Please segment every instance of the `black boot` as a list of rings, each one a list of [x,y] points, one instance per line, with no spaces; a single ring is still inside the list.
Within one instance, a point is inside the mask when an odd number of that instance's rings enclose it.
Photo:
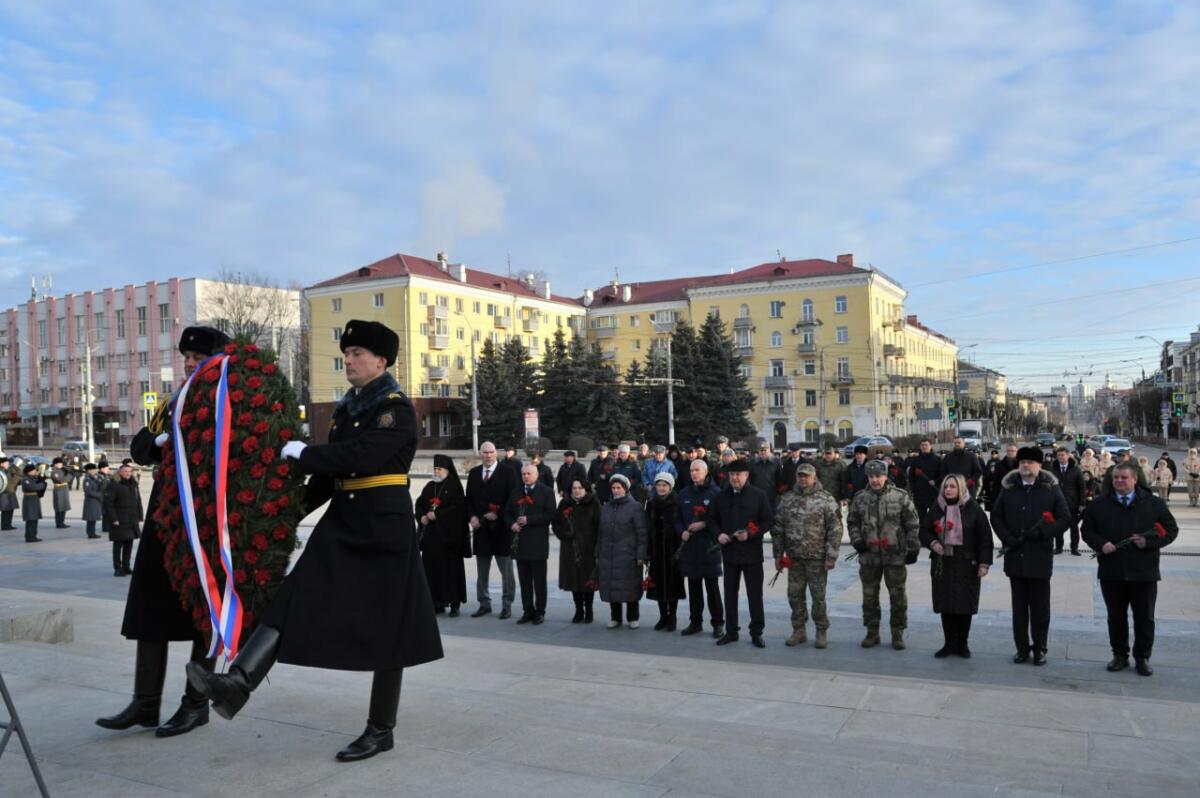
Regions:
[[[133,700],[124,710],[116,715],[97,719],[95,724],[105,729],[122,730],[136,726],[153,727],[158,725],[162,691],[165,675],[168,645],[166,641],[139,641],[137,643]]]
[[[666,631],[671,632],[676,631],[677,625],[677,611],[678,601],[672,601],[667,604],[668,613],[667,620]]]
[[[571,620],[572,624],[582,623],[585,617],[583,597],[580,592],[574,592],[573,596],[575,607],[575,612]]]
[[[232,719],[248,700],[251,693],[263,680],[275,661],[280,639],[279,631],[273,628],[260,625],[243,644],[227,674],[215,674],[198,662],[189,662],[186,669],[189,683],[197,692],[212,701],[212,708],[223,718]]]
[[[593,623],[594,619],[593,611],[594,593],[593,591],[586,591],[583,598],[584,612],[584,616],[583,623],[588,624]]]
[[[944,646],[934,653],[935,658],[946,658],[955,652],[957,645],[955,624],[953,618],[946,613],[942,613],[940,617],[943,630],[944,640]]]
[[[972,620],[972,615],[963,615],[958,617],[958,622],[956,644],[957,648],[955,653],[960,657],[965,658],[971,658],[971,653],[968,644],[969,633]]]
[[[365,731],[352,743],[337,753],[336,760],[343,762],[358,761],[392,749],[394,745],[393,729],[395,725],[402,680],[402,669],[375,672],[372,687],[368,722]]]
[[[209,722],[209,700],[194,688],[189,680],[185,687],[185,692],[179,708],[172,717],[156,729],[155,736],[161,738],[171,737],[183,734]],[[216,663],[216,658],[205,658],[207,651],[202,641],[193,641],[190,662],[197,663],[211,673]]]

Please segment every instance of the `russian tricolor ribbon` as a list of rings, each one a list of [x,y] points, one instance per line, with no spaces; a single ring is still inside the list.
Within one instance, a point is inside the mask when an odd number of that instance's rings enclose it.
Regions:
[[[229,361],[224,353],[206,359],[186,381],[175,401],[172,425],[172,434],[176,463],[176,472],[183,522],[209,612],[213,632],[207,657],[212,657],[222,653],[230,660],[237,654],[243,617],[243,607],[234,585],[232,559],[227,507],[227,487],[229,448],[231,436],[231,407],[228,391],[227,372]],[[199,537],[185,439],[180,427],[180,419],[192,381],[211,364],[220,363],[215,398],[215,428],[214,485],[216,508],[216,528],[221,568],[224,576],[224,590],[223,595]]]

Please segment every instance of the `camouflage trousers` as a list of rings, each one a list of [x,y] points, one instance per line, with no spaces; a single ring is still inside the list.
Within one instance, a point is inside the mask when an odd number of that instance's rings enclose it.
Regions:
[[[1196,505],[1200,497],[1200,480],[1188,477],[1186,478],[1189,500],[1192,505]]]
[[[816,559],[796,559],[789,570],[787,594],[791,610],[792,629],[799,630],[805,629],[808,618],[806,590],[812,596],[812,616],[816,630],[827,630],[830,624],[827,614],[826,597],[827,573],[824,560]]]
[[[863,625],[872,629],[878,629],[881,621],[880,591],[881,581],[886,584],[890,601],[890,625],[893,630],[904,630],[907,625],[907,602],[906,587],[907,567],[903,565],[872,565],[860,564],[860,577],[863,593]]]

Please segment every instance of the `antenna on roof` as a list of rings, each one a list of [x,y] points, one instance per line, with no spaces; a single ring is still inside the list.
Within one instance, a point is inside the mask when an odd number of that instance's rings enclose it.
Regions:
[[[780,263],[781,262],[786,262],[786,258],[782,255],[781,250],[777,249],[777,257]]]
[[[512,277],[511,258],[511,254],[506,252],[506,272],[508,277]]]

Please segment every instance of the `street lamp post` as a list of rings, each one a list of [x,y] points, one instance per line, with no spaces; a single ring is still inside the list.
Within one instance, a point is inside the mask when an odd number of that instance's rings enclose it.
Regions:
[[[32,352],[34,374],[32,392],[35,398],[37,413],[37,446],[40,452],[44,445],[43,428],[43,419],[40,380],[41,376],[41,361],[37,348],[27,340],[22,339],[21,343],[29,346]]]

